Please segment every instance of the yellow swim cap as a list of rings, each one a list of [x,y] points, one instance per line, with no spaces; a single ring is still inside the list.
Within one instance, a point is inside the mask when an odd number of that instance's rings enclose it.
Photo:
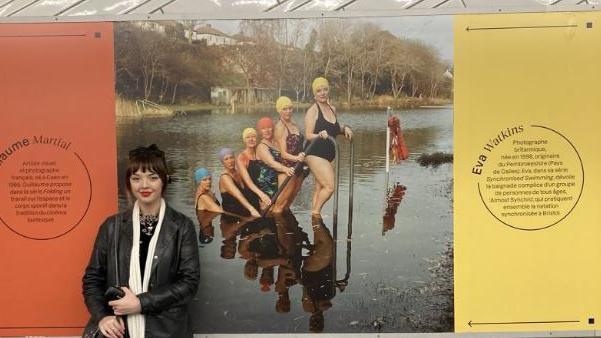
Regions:
[[[244,140],[247,136],[251,135],[251,134],[256,136],[257,134],[256,130],[253,128],[249,127],[244,129],[242,135],[242,139]]]
[[[286,96],[281,96],[277,99],[276,104],[276,110],[278,113],[282,111],[285,107],[293,105],[291,99]]]
[[[316,94],[317,90],[323,87],[329,87],[329,83],[327,79],[323,77],[318,77],[313,80],[312,85],[313,94]]]

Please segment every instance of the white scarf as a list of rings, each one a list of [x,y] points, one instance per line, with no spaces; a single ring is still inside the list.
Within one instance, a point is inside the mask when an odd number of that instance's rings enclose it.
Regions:
[[[164,217],[166,205],[162,198],[161,203],[158,222],[157,226],[149,244],[145,265],[145,274],[143,280],[141,280],[141,274],[139,256],[140,228],[140,211],[138,201],[136,201],[132,212],[133,226],[133,243],[131,251],[130,264],[129,287],[135,295],[148,291],[148,287],[151,273],[151,268],[154,256],[156,246]],[[133,338],[145,338],[145,316],[142,314],[132,314],[127,316],[127,320],[129,336]]]

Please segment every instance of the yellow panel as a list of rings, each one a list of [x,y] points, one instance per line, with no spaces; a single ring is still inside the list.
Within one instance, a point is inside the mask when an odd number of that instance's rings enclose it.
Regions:
[[[601,132],[601,13],[595,12],[481,15],[455,16],[455,133],[454,198],[455,252],[455,329],[459,332],[508,331],[596,330],[601,320],[601,206],[599,202]]]

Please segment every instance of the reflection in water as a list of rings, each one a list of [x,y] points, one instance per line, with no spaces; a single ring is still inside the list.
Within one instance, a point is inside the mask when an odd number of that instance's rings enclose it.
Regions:
[[[200,229],[199,234],[199,242],[202,244],[207,244],[211,243],[214,237],[214,232],[213,219],[220,214],[215,212],[207,211],[202,211],[197,209],[196,214],[197,212],[197,218],[199,225]]]
[[[392,230],[395,226],[395,219],[397,212],[398,207],[402,200],[406,192],[406,187],[398,182],[396,182],[392,188],[388,188],[387,192],[386,201],[386,206],[385,213],[383,217],[383,226],[382,235],[384,235],[387,231]]]
[[[331,233],[324,223],[322,218],[314,216],[312,224],[313,238],[312,243],[307,233],[303,231],[293,213],[288,210],[271,218],[239,218],[228,215],[222,215],[220,221],[222,238],[221,257],[228,260],[235,258],[236,254],[245,261],[242,274],[246,280],[258,282],[258,290],[268,293],[273,289],[276,295],[275,313],[289,313],[291,309],[290,289],[296,285],[302,286],[302,299],[296,300],[309,315],[309,331],[314,332],[322,332],[324,328],[324,312],[333,306],[331,302],[336,293],[335,269],[333,260],[335,247]],[[201,230],[200,237],[206,238],[205,232],[212,234],[212,221],[218,214],[199,210],[197,215]]]
[[[309,321],[309,328],[311,332],[322,332],[324,328],[324,317],[323,312],[333,307],[331,301],[334,297],[336,293],[335,282],[335,272],[333,266],[333,261],[334,249],[332,236],[320,217],[313,216],[312,225],[314,237],[313,248],[310,253],[305,259],[302,268],[303,299],[302,297],[303,310],[311,314]]]
[[[221,216],[220,223],[220,228],[222,235],[223,239],[221,249],[221,258],[227,259],[231,259],[235,258],[237,242],[237,238],[239,230],[246,224],[239,219],[225,214]]]

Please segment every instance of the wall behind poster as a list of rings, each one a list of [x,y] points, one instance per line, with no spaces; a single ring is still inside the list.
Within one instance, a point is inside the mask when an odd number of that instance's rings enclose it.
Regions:
[[[599,88],[601,48],[598,42],[601,37],[599,26],[600,13],[571,13],[459,16],[455,18],[456,57],[455,172],[455,209],[455,331],[518,331],[593,330],[599,328],[601,304],[600,269],[601,250],[598,244],[601,235],[598,193],[600,187],[598,151],[601,144],[598,130],[601,99]]]
[[[117,198],[115,140],[113,50],[112,23],[87,23],[79,24],[0,24],[0,104],[1,108],[0,139],[0,268],[2,274],[0,281],[0,335],[79,335],[88,318],[81,294],[81,279],[99,224],[116,209]]]

